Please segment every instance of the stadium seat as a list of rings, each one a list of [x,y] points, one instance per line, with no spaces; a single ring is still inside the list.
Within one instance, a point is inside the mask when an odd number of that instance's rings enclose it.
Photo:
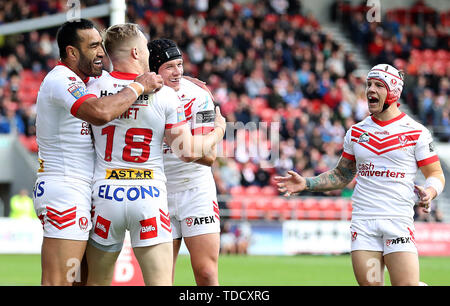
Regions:
[[[272,209],[275,213],[275,217],[276,217],[281,220],[291,219],[292,217],[292,208],[290,202],[286,199],[282,197],[275,197],[272,202]]]
[[[321,215],[320,209],[319,202],[317,199],[310,197],[312,198],[308,198],[303,201],[303,207],[306,213],[306,217],[309,219],[320,219]]]
[[[252,185],[245,188],[245,195],[248,196],[257,196],[261,195],[261,187],[254,185]]]
[[[326,220],[333,220],[338,218],[338,213],[336,212],[334,199],[328,198],[323,198],[319,200],[319,206],[321,213],[321,214],[320,218]]]
[[[263,214],[258,203],[258,199],[248,199],[244,202],[245,210],[245,215],[246,219],[252,220],[261,218]]]
[[[243,209],[243,205],[242,200],[234,198],[227,203],[227,207],[229,210],[229,215],[231,219],[241,219],[242,217]]]
[[[230,193],[233,197],[244,196],[245,194],[245,187],[238,185],[239,186],[234,186],[230,188]]]
[[[261,195],[270,197],[273,196],[277,196],[278,194],[278,193],[277,189],[272,186],[265,186],[261,188]]]

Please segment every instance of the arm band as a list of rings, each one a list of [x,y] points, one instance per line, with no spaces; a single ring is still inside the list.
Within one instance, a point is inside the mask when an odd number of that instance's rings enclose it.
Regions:
[[[129,88],[136,94],[136,98],[139,98],[140,95],[143,94],[144,90],[144,86],[138,82],[132,82],[126,87]]]
[[[444,188],[443,184],[442,184],[441,180],[436,177],[430,176],[432,177],[427,178],[425,184],[425,188],[431,187],[434,188],[437,194],[436,197],[440,195],[441,194]]]

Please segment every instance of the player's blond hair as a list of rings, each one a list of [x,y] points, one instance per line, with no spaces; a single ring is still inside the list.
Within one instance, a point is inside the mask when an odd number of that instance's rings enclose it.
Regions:
[[[104,44],[106,51],[110,57],[114,57],[117,52],[129,47],[124,43],[129,43],[133,39],[137,39],[140,34],[140,29],[138,25],[133,23],[126,23],[124,24],[117,24],[110,27],[103,32],[103,38]]]

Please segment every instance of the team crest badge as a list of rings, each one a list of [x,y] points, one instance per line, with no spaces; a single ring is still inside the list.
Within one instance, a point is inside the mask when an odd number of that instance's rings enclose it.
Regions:
[[[405,135],[402,135],[398,136],[398,139],[401,146],[404,146],[408,140],[406,136]]]
[[[370,138],[368,132],[363,133],[360,137],[359,136],[358,143],[360,143],[369,142]]]
[[[78,221],[80,229],[83,231],[86,231],[88,227],[88,219],[85,217],[80,217]]]

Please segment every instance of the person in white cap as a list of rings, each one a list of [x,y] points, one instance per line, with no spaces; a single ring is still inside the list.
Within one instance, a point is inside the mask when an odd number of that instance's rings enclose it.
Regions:
[[[399,109],[399,100],[404,84],[404,75],[395,68],[386,64],[375,65],[369,72],[366,81],[366,94],[370,116],[350,128],[346,133],[342,155],[336,167],[331,170],[314,177],[303,177],[291,170],[286,177],[275,177],[279,190],[287,196],[306,190],[320,192],[344,188],[356,176],[356,186],[352,197],[353,207],[351,225],[351,254],[354,273],[359,285],[384,285],[384,266],[389,270],[391,285],[419,285],[419,265],[417,248],[415,244],[413,219],[414,213],[413,207],[417,203],[424,211],[429,212],[431,201],[441,193],[446,183],[438,156],[435,151],[431,134],[423,125],[415,121]],[[415,185],[414,181],[419,168],[426,179],[425,186]]]

